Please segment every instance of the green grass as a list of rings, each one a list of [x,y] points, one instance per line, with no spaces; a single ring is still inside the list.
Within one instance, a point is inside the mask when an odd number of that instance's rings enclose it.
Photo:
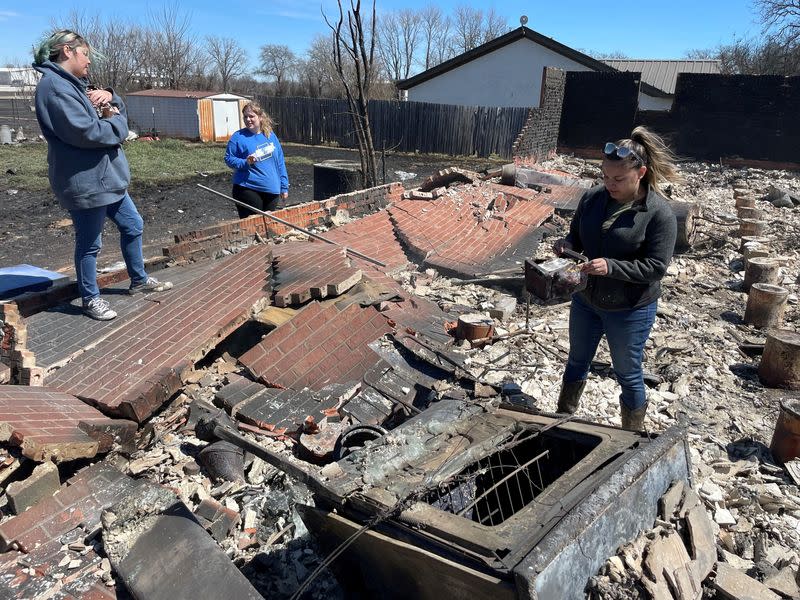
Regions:
[[[231,172],[224,162],[225,143],[208,144],[194,143],[171,139],[159,141],[134,141],[125,143],[124,148],[130,164],[133,187],[163,185],[183,182],[194,177],[200,172],[208,174],[221,174]],[[49,190],[47,170],[47,147],[45,143],[0,146],[0,165],[4,166],[0,174],[0,188],[12,188],[33,191]],[[312,160],[305,157],[289,157],[285,159],[288,165],[313,164]],[[14,174],[5,173],[6,169],[15,170]]]

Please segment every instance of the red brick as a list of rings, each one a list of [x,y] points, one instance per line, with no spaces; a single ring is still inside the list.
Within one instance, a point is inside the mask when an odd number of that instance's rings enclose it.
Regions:
[[[140,421],[148,417],[181,386],[180,373],[237,324],[242,322],[254,304],[268,292],[265,288],[269,279],[267,269],[271,263],[270,246],[255,245],[240,253],[219,261],[217,266],[198,285],[177,288],[159,297],[159,302],[144,309],[137,317],[121,327],[92,349],[73,360],[47,380],[48,385],[80,397],[112,416],[120,415]],[[109,368],[111,357],[114,367]]]
[[[103,414],[87,405],[74,396],[48,388],[5,385],[0,388],[0,436],[21,447],[24,456],[37,461],[53,460],[57,462],[79,458],[93,457],[99,449],[98,441],[92,438],[81,429],[82,423],[103,422],[107,420]]]

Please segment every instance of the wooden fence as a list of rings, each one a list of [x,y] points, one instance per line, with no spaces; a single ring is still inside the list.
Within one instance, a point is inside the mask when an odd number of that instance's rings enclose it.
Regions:
[[[368,108],[375,149],[379,151],[383,148],[406,152],[436,153],[487,157],[494,154],[504,158],[512,158],[512,145],[525,124],[530,108],[478,107],[412,102],[371,100]],[[337,143],[344,147],[357,147],[347,100],[288,97],[260,97],[259,102],[277,123],[276,129],[282,141],[310,144]]]

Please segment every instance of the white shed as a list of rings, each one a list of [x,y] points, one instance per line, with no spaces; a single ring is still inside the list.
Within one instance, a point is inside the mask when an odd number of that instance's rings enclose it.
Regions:
[[[231,135],[244,126],[241,115],[241,108],[249,99],[239,95],[207,91],[191,91],[152,89],[126,94],[129,127],[141,135],[146,132],[154,132],[161,136],[207,141],[227,141]]]
[[[406,92],[409,101],[462,105],[513,107],[537,107],[540,99],[543,68],[554,67],[567,71],[606,71],[617,72],[615,68],[530,29],[522,26],[506,34],[399,83],[398,87]],[[669,107],[671,100],[666,92],[642,81],[639,100],[648,107]]]

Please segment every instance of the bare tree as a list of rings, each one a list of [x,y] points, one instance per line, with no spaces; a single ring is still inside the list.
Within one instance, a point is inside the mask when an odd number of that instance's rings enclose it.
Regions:
[[[492,6],[484,15],[482,26],[483,32],[482,31],[483,44],[501,36],[509,31],[508,21],[498,14]]]
[[[482,43],[482,32],[483,12],[479,9],[473,8],[466,5],[460,5],[456,7],[453,20],[453,44],[460,53],[466,52],[478,46]]]
[[[84,12],[72,11],[65,22],[52,24],[59,29],[68,28],[78,32],[89,41],[94,51],[90,73],[93,82],[102,86],[109,86],[121,93],[136,88],[138,76],[145,54],[145,33],[140,26],[114,17],[86,16]]]
[[[342,0],[337,0],[339,15],[334,25],[325,17],[326,22],[333,32],[333,54],[336,71],[343,86],[350,109],[357,139],[364,187],[371,187],[377,184],[377,168],[368,112],[368,104],[375,67],[375,33],[376,19],[375,0],[372,1],[372,11],[366,30],[360,0],[349,0],[350,7],[346,12],[342,7]],[[347,73],[350,65],[355,71],[355,81],[351,80]]]
[[[228,92],[233,79],[240,77],[246,72],[247,64],[247,53],[234,38],[213,36],[206,36],[206,51],[216,76],[218,77],[224,92]]]
[[[380,19],[377,27],[378,35],[378,50],[390,78],[395,81],[408,78],[419,42],[422,25],[422,14],[409,9],[405,9],[384,14]]]
[[[450,47],[449,38],[451,23],[449,17],[445,16],[439,6],[431,4],[421,10],[421,33],[424,57],[421,63],[426,70],[450,58]]]
[[[155,83],[173,89],[180,89],[187,85],[192,67],[201,60],[196,37],[192,32],[191,17],[189,13],[181,13],[177,2],[161,7],[161,11],[151,14],[151,30],[149,34],[148,62],[150,63],[150,75],[155,78]]]
[[[790,44],[800,41],[800,0],[755,0],[755,6],[759,13],[765,31],[771,31],[785,43]]]
[[[800,43],[785,43],[782,39],[774,38],[768,38],[764,40],[734,39],[730,44],[724,44],[714,49],[693,50],[687,53],[687,57],[697,59],[715,59],[720,61],[720,73],[727,74],[773,75],[793,76],[800,75]]]
[[[257,73],[275,78],[275,94],[279,96],[284,94],[286,90],[288,80],[291,76],[292,71],[295,67],[297,60],[295,55],[288,46],[284,45],[268,44],[260,47],[260,62],[261,66]]]

